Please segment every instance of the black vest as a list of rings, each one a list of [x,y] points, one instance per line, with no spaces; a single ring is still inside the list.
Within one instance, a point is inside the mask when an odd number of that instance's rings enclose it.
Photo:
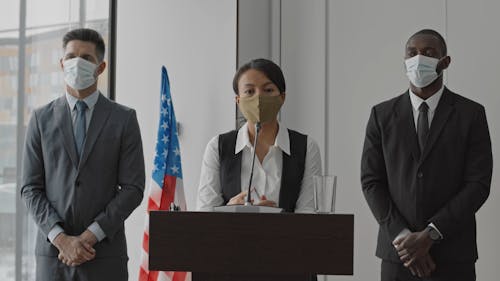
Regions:
[[[288,129],[290,144],[290,156],[283,152],[283,159],[281,183],[279,197],[279,207],[284,209],[287,212],[294,212],[296,204],[300,191],[305,168],[305,161],[307,149],[307,136],[292,130]],[[241,165],[242,151],[235,155],[235,148],[238,131],[234,130],[224,134],[219,135],[218,147],[220,162],[220,180],[224,201],[224,205],[233,197],[241,192]]]

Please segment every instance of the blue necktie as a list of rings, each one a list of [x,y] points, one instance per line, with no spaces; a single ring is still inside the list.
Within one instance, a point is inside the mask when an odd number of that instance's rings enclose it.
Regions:
[[[81,156],[86,135],[86,114],[87,104],[79,99],[76,104],[77,113],[75,123],[75,141],[77,152],[80,159]]]

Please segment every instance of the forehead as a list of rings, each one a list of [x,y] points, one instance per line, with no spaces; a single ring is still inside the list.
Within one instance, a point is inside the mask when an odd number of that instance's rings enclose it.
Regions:
[[[270,80],[263,72],[253,69],[249,69],[242,74],[239,80],[238,86],[244,86],[248,84],[257,85],[259,85],[270,82]]]
[[[442,48],[441,43],[438,38],[432,35],[428,34],[421,34],[414,36],[409,39],[406,46],[406,49],[412,48],[421,49],[425,49],[432,48],[437,50],[442,51]]]
[[[65,49],[65,54],[72,53],[76,55],[80,55],[87,54],[91,55],[96,56],[96,47],[94,43],[86,41],[76,40],[71,40],[73,41],[68,42]]]

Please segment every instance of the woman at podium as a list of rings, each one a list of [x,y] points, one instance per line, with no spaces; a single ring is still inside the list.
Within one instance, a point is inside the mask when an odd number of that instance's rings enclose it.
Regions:
[[[214,207],[226,205],[242,205],[249,201],[254,205],[278,207],[288,212],[314,212],[313,187],[313,176],[321,174],[321,157],[317,143],[310,137],[288,128],[277,118],[280,108],[284,105],[286,94],[286,85],[282,71],[278,65],[268,59],[255,59],[240,67],[233,78],[233,89],[235,93],[235,102],[247,122],[238,130],[233,130],[216,136],[210,140],[206,147],[202,163],[196,208],[201,211],[212,211]]]

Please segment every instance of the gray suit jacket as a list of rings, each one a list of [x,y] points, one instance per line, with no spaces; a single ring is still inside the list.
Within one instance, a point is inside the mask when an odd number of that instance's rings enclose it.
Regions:
[[[36,255],[43,258],[38,265],[44,264],[45,269],[37,267],[37,276],[41,279],[57,280],[57,274],[61,274],[61,280],[69,279],[68,272],[72,271],[72,276],[79,275],[81,280],[108,280],[111,275],[103,274],[101,266],[95,265],[107,259],[121,259],[124,263],[126,272],[127,251],[124,227],[124,221],[142,201],[145,182],[144,162],[141,137],[136,115],[134,110],[113,102],[100,95],[94,109],[87,133],[82,156],[79,163],[75,146],[70,109],[64,96],[33,112],[27,130],[24,153],[21,195],[25,202],[39,229],[36,244]],[[105,239],[95,245],[96,259],[79,267],[71,268],[61,265],[57,259],[58,251],[47,239],[48,233],[56,224],[60,224],[68,235],[79,235],[95,220],[106,234]],[[123,271],[123,263],[115,268],[108,263],[104,272]],[[101,271],[100,278],[94,278],[91,272],[96,270]]]

